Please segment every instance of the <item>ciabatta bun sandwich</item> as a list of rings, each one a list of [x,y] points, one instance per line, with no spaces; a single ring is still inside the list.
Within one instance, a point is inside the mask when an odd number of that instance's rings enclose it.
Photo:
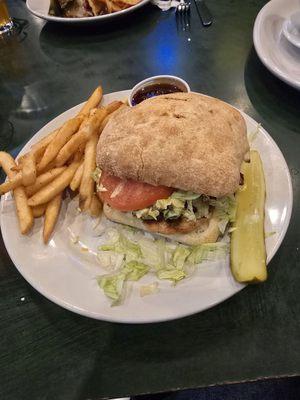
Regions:
[[[230,220],[231,206],[234,201],[234,194],[239,186],[241,165],[249,150],[245,121],[238,111],[220,100],[202,95],[190,93],[173,93],[146,100],[135,107],[123,108],[112,116],[100,137],[97,149],[97,164],[102,172],[98,186],[98,194],[103,202],[105,216],[110,220],[164,236],[189,245],[215,242],[224,231],[227,224]]]

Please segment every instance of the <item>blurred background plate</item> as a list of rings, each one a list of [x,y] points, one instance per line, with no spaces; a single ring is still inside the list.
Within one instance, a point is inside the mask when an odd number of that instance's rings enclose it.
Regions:
[[[254,27],[253,36],[254,46],[259,57],[266,67],[279,78],[294,87],[300,90],[300,49],[289,42],[284,35],[282,30],[284,21],[294,13],[300,9],[300,0],[272,0],[263,7],[257,16]]]
[[[137,4],[123,10],[109,14],[91,17],[73,18],[67,18],[52,16],[48,14],[50,4],[50,0],[27,0],[26,4],[29,11],[36,16],[48,21],[70,24],[91,24],[93,23],[107,21],[132,12],[147,4],[151,0],[142,0]]]

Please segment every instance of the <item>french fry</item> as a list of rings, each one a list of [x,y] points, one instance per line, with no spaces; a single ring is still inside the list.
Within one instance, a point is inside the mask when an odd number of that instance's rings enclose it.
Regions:
[[[59,152],[62,147],[67,143],[69,139],[78,129],[82,121],[83,117],[75,117],[65,122],[53,139],[46,148],[42,158],[39,164],[39,169],[42,170],[53,160],[54,160],[56,156]]]
[[[110,114],[115,111],[124,104],[123,102],[119,101],[114,101],[105,106],[103,107],[106,109],[108,114]],[[89,113],[89,117],[90,116],[96,115],[94,114],[97,113],[98,108],[92,108]]]
[[[103,207],[102,203],[97,195],[97,194],[94,193],[92,197],[92,199],[90,205],[89,212],[90,210],[90,215],[94,217],[98,217],[101,213]]]
[[[41,148],[43,148],[47,147],[54,138],[58,132],[60,128],[58,128],[48,134],[43,138],[36,143],[31,146],[31,151],[35,152],[37,150]]]
[[[105,106],[106,109],[108,114],[110,114],[117,110],[118,109],[123,105],[125,104],[121,101],[114,101]]]
[[[22,181],[24,186],[32,185],[35,182],[37,174],[36,168],[35,157],[33,153],[29,152],[23,160],[22,165]]]
[[[80,126],[79,129],[80,130],[85,126],[89,118],[90,117],[94,115],[97,110],[97,108],[92,109],[94,110],[92,114],[91,112],[91,115],[87,116],[83,116],[83,118]]]
[[[31,209],[28,205],[27,197],[23,186],[20,186],[13,191],[17,214],[19,221],[20,230],[22,234],[27,234],[31,229],[33,225],[34,221],[33,214]]]
[[[104,119],[101,124],[100,129],[99,128],[100,133],[100,135],[107,124],[112,115],[113,114],[108,114]]]
[[[33,214],[31,209],[28,205],[27,198],[23,185],[19,187],[15,188],[13,192],[18,219],[21,233],[24,234],[28,233],[32,227],[34,222]],[[10,180],[14,180],[13,179],[16,173],[16,172],[11,169],[17,165],[14,160],[9,154],[4,152],[0,152],[0,165],[3,169],[7,175]]]
[[[81,181],[83,173],[83,162],[82,162],[76,171],[70,184],[70,187],[72,191],[75,191],[79,188]]]
[[[9,179],[13,180],[17,172],[14,170],[16,166],[15,160],[13,158],[10,154],[3,151],[0,151],[0,165]]]
[[[80,145],[87,142],[89,139],[95,132],[98,133],[100,125],[107,114],[107,111],[104,109],[98,109],[96,114],[91,117],[89,117],[82,128],[70,138],[70,139],[62,148],[58,154],[55,160],[55,166],[59,167],[65,164],[69,159],[77,150]]]
[[[22,177],[22,172],[17,172],[13,178],[7,181],[0,185],[0,195],[2,195],[8,192],[9,191],[14,189],[22,185],[23,180]],[[12,169],[13,172],[16,172],[14,171],[16,170]]]
[[[44,187],[28,199],[28,205],[32,207],[35,206],[46,203],[53,199],[57,195],[65,189],[70,183],[80,163],[77,161],[70,164],[65,170],[46,186]]]
[[[80,163],[83,159],[83,157],[85,149],[85,145],[81,144],[83,145],[80,145],[77,151],[74,155],[73,161],[80,161]]]
[[[98,139],[97,131],[91,137],[86,144],[85,151],[85,156],[83,164],[83,172],[79,192],[80,198],[86,202],[85,205],[88,208],[93,196],[95,183],[92,177],[92,173],[96,167],[96,150]]]
[[[97,110],[97,108],[92,108],[89,113],[89,116],[93,116]]]
[[[94,91],[90,97],[84,105],[80,111],[78,115],[89,115],[90,110],[98,106],[102,98],[103,94],[102,87],[100,86],[98,86]]]
[[[102,1],[87,0],[90,7],[91,7],[92,11],[95,16],[101,14],[103,11],[103,2],[105,5],[105,1],[102,0]]]
[[[37,172],[42,174],[37,177],[35,183],[32,185],[28,185],[25,189],[27,196],[31,196],[52,180],[62,172],[66,168],[64,167],[54,168],[54,163],[50,163],[45,169],[45,171],[40,171],[39,165],[37,168]],[[22,172],[18,172],[11,181],[9,180],[0,185],[0,195],[2,195],[9,191],[14,189],[19,186],[23,185],[23,176]]]
[[[60,207],[61,209],[62,197],[62,192],[60,192],[48,203],[46,207],[44,220],[43,237],[44,243],[47,244],[53,231],[59,215]]]
[[[26,195],[30,197],[44,186],[50,182],[63,171],[67,167],[63,167],[55,168],[54,163],[49,165],[44,171],[39,171],[39,167],[37,167],[37,172],[42,172],[42,174],[37,177],[35,183],[26,187],[25,188]],[[0,195],[2,195],[22,185],[23,185],[23,176],[22,172],[18,172],[11,181],[9,180],[0,185]]]
[[[20,172],[22,169],[21,165],[16,165],[16,166],[11,168],[12,171],[16,172]]]
[[[37,172],[38,176],[47,172],[54,168],[56,168],[56,161],[54,160],[50,162],[45,168],[41,169],[40,165],[38,163],[37,168]]]
[[[47,202],[46,204],[42,204],[34,207],[32,207],[32,210],[34,218],[38,218],[42,216],[43,215],[44,215],[47,205]]]
[[[22,163],[24,159],[27,155],[29,153],[33,153],[37,162],[43,154],[46,148],[56,135],[59,130],[60,129],[57,129],[49,134],[38,142],[34,144],[31,148],[29,152],[21,156],[17,159],[18,164],[22,164]]]
[[[63,172],[67,167],[63,166],[65,167],[54,168],[38,176],[34,185],[27,186],[25,189],[27,196],[30,197],[32,196],[41,189],[45,186],[51,182]]]
[[[110,14],[112,11],[112,2],[109,0],[105,0],[106,5],[108,14]]]
[[[113,111],[104,118],[102,122],[99,130],[100,132],[101,133],[114,113],[118,110],[123,108],[127,108],[127,104],[126,106],[123,102],[118,108]]]
[[[79,208],[82,212],[87,211],[88,211],[91,203],[91,198],[89,198],[83,199],[79,197]]]
[[[94,118],[95,116],[99,121],[101,123],[108,113],[106,109],[107,108],[102,107],[97,109],[96,110],[94,114]]]
[[[119,4],[119,5],[124,7],[125,6],[132,6],[137,4],[137,2],[138,4],[140,0],[118,0],[115,2]]]

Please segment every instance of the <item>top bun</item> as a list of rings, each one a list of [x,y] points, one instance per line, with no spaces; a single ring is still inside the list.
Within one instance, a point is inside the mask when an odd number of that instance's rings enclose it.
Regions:
[[[249,148],[246,125],[242,115],[235,109],[229,105],[217,99],[203,95],[192,93],[174,93],[149,99],[132,108],[124,108],[114,114],[104,129],[100,137],[97,148],[97,165],[109,174],[125,179],[131,179],[148,183],[154,185],[162,185],[184,190],[216,197],[221,197],[235,192],[239,186],[241,164]]]

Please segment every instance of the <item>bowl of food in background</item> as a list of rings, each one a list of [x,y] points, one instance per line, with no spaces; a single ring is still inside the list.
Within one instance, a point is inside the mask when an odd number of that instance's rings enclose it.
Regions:
[[[98,22],[114,18],[128,13],[141,7],[151,0],[68,0],[27,0],[26,4],[29,11],[36,16],[48,21],[72,24],[82,24]]]

